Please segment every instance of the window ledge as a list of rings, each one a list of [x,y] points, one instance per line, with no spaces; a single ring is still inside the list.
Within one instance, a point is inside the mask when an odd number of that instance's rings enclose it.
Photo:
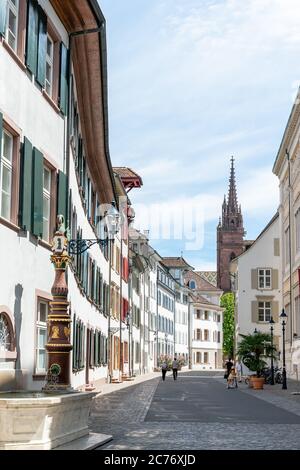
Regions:
[[[52,251],[52,245],[50,243],[45,241],[41,239],[39,239],[38,242],[38,244],[47,249],[50,251]]]
[[[27,69],[25,64],[17,54],[9,45],[4,38],[2,42],[4,48],[10,55],[17,65],[20,67],[22,71],[26,71],[26,69]]]
[[[46,374],[44,373],[36,373],[32,375],[33,380],[39,380],[39,381],[47,379],[46,378]]]
[[[0,359],[4,359],[9,360],[16,361],[17,357],[17,352],[15,351],[0,351]]]
[[[0,224],[2,224],[18,233],[20,232],[20,227],[16,225],[12,222],[0,216]]]
[[[62,117],[63,117],[59,108],[53,99],[47,94],[45,90],[43,90],[42,93],[43,96],[50,105],[54,110],[54,111]]]

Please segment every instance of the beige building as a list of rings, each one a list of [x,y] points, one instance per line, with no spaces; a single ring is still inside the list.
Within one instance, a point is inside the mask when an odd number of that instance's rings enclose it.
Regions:
[[[231,262],[230,268],[232,283],[232,289],[235,295],[235,351],[241,338],[240,335],[252,334],[255,330],[265,333],[270,333],[270,319],[273,318],[274,323],[274,344],[279,352],[283,349],[280,339],[280,335],[281,327],[279,323],[279,316],[282,298],[281,293],[281,283],[279,229],[279,215],[277,212],[275,215],[248,249]]]
[[[279,218],[280,232],[280,241],[282,253],[281,274],[282,272],[282,296],[283,306],[288,316],[287,320],[286,343],[286,356],[287,374],[292,377],[297,378],[300,371],[300,305],[299,284],[300,262],[300,140],[300,101],[299,103],[300,93],[298,92],[297,98],[291,112],[273,168],[273,172],[279,178],[280,192]]]

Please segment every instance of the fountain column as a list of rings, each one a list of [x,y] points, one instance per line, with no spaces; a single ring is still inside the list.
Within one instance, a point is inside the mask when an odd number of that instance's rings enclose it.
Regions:
[[[48,353],[48,360],[47,389],[51,388],[63,390],[71,388],[70,372],[70,359],[72,347],[70,340],[71,326],[71,317],[69,311],[68,292],[68,288],[66,280],[66,271],[70,258],[68,254],[68,241],[64,227],[64,223],[63,216],[58,216],[58,229],[55,233],[53,239],[53,252],[51,259],[55,269],[55,279],[51,291],[53,299],[50,303],[50,312],[48,316],[48,337],[46,349]]]

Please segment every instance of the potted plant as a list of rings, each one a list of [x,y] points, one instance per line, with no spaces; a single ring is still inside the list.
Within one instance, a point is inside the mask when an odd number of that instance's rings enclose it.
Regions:
[[[251,376],[251,384],[254,390],[263,389],[264,381],[265,380],[262,376],[262,371],[267,365],[266,359],[271,357],[275,358],[274,355],[276,348],[271,345],[271,335],[267,333],[255,332],[254,334],[240,335],[243,339],[239,343],[237,352],[239,357],[248,369],[256,372],[256,375]]]

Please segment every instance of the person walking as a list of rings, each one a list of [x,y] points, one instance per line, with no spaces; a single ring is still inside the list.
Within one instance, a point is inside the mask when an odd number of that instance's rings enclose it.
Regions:
[[[238,359],[236,362],[235,368],[236,370],[237,378],[238,382],[242,382],[242,365]]]
[[[164,361],[161,366],[162,376],[162,380],[165,381],[166,374],[168,366],[167,365],[166,361]]]
[[[174,357],[174,359],[172,363],[173,376],[174,380],[177,380],[177,376],[179,363],[178,362],[176,357]]]
[[[231,359],[232,358],[229,358],[225,365],[226,369],[226,371],[224,377],[227,380],[230,374],[232,368],[234,364],[233,363]]]

